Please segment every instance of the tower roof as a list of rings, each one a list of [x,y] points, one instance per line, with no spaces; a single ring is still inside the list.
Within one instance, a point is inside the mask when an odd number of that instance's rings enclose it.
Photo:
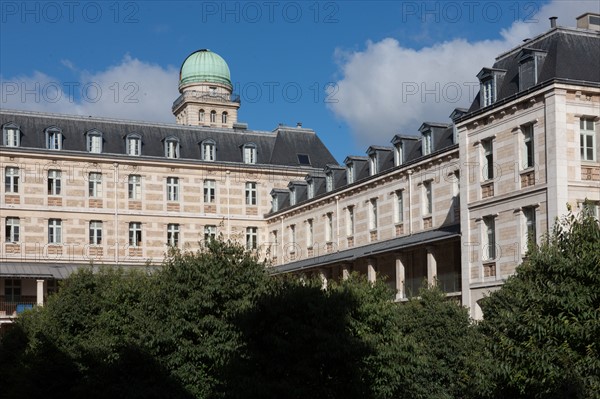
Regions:
[[[179,89],[183,86],[194,83],[214,83],[224,85],[231,89],[232,87],[229,67],[223,58],[217,54],[207,49],[200,49],[189,55],[184,61],[180,70]]]

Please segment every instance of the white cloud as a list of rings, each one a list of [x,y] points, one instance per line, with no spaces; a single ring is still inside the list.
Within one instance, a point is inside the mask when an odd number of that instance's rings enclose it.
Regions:
[[[173,100],[178,96],[177,88],[178,70],[171,66],[164,68],[158,65],[147,63],[126,55],[118,65],[110,66],[105,70],[92,72],[79,70],[68,60],[61,60],[62,65],[74,72],[77,77],[71,81],[63,81],[39,71],[28,76],[0,77],[0,103],[3,108],[23,109],[46,112],[98,116],[160,122],[174,122],[174,118],[170,111]]]
[[[359,145],[387,144],[394,133],[413,134],[423,121],[449,122],[448,117],[455,107],[468,107],[479,90],[476,75],[482,67],[492,65],[497,55],[520,43],[526,38],[531,38],[549,29],[548,17],[559,16],[558,25],[574,26],[576,17],[587,11],[598,9],[597,3],[589,1],[553,1],[541,7],[527,22],[518,21],[500,32],[501,39],[469,42],[462,39],[455,39],[416,50],[405,47],[397,39],[387,38],[377,42],[367,42],[365,50],[349,52],[338,49],[335,54],[338,60],[342,77],[337,83],[339,90],[336,95],[338,102],[329,104],[335,115],[348,123]]]

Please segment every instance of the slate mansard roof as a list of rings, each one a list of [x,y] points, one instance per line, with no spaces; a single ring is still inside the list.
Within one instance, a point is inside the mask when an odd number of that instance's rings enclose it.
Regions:
[[[321,167],[328,163],[336,163],[335,159],[313,130],[309,129],[280,126],[271,132],[236,129],[201,127],[119,120],[10,110],[0,110],[0,127],[11,122],[20,127],[20,148],[46,149],[45,130],[50,127],[55,127],[61,130],[63,138],[61,150],[45,150],[60,153],[61,151],[87,153],[86,142],[86,133],[95,130],[101,132],[103,137],[103,147],[102,154],[113,156],[121,156],[128,159],[154,157],[165,158],[164,141],[168,138],[176,138],[179,142],[179,160],[201,160],[200,143],[206,140],[213,140],[216,145],[216,162],[243,163],[242,147],[247,144],[255,144],[257,151],[257,164],[265,164],[283,166]],[[126,156],[126,136],[131,133],[140,135],[142,142],[141,157]],[[0,139],[0,147],[4,143]]]
[[[554,80],[564,80],[572,83],[581,82],[598,85],[600,84],[600,33],[596,31],[559,27],[538,36],[507,52],[498,56],[491,70],[503,72],[504,75],[497,89],[496,102],[513,97],[520,93],[519,82],[519,71],[520,59],[526,51],[539,51],[546,55],[538,73],[537,84],[531,86],[536,88]],[[474,100],[469,109],[469,113],[482,109],[481,91]]]

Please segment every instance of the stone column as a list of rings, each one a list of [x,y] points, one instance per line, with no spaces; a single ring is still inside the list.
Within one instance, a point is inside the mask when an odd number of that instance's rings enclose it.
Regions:
[[[435,279],[437,276],[437,263],[435,257],[435,251],[433,246],[426,246],[427,254],[427,280],[429,285],[435,285]]]
[[[369,282],[375,282],[376,280],[376,272],[375,259],[371,258],[367,258],[367,277]]]
[[[396,299],[401,299],[405,298],[405,266],[403,262],[401,254],[396,254],[395,272],[396,292]]]
[[[37,293],[36,298],[38,307],[39,306],[43,306],[44,302],[44,280],[42,279],[38,279],[37,282]]]

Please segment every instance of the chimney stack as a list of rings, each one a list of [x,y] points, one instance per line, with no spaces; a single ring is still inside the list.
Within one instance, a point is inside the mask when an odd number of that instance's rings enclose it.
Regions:
[[[297,122],[297,128],[301,128],[302,126],[302,122]]]
[[[551,28],[556,28],[557,25],[556,24],[557,17],[555,16],[549,18],[551,26]]]

